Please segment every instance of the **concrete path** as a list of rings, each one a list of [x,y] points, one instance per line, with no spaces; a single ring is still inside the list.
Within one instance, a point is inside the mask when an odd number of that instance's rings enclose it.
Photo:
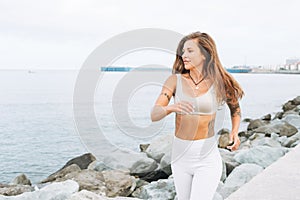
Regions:
[[[262,172],[245,184],[235,192],[230,195],[226,200],[300,200],[300,145],[297,145],[288,153],[269,166]]]

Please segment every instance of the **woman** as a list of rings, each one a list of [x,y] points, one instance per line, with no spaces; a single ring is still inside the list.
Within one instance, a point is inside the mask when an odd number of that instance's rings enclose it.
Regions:
[[[214,135],[214,125],[216,117],[216,111],[220,105],[227,103],[231,113],[232,127],[230,138],[231,144],[226,147],[230,150],[234,150],[238,149],[240,143],[238,132],[241,115],[240,107],[238,101],[244,94],[239,84],[234,79],[222,66],[218,57],[216,46],[212,38],[206,33],[195,32],[184,37],[178,44],[176,59],[173,66],[173,74],[165,82],[161,92],[152,110],[151,115],[152,122],[160,120],[172,112],[176,112],[176,119],[175,134],[173,142],[171,167],[173,175],[178,200],[211,200],[213,197],[221,177],[222,171],[222,161]],[[174,98],[174,104],[169,104],[172,95]]]

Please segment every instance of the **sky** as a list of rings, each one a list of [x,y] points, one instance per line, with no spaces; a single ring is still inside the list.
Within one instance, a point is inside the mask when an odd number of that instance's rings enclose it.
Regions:
[[[204,1],[198,0],[192,1],[174,0],[170,1],[148,0],[47,0],[43,1],[37,0],[0,0],[0,69],[79,69],[90,54],[94,50],[105,41],[119,34],[136,29],[147,28],[155,28],[171,30],[185,35],[195,31],[205,32],[214,37],[221,62],[226,67],[231,67],[235,65],[266,66],[273,66],[284,64],[287,58],[300,58],[300,28],[298,20],[300,19],[300,0],[254,0],[250,1],[232,0],[225,1],[217,0]],[[135,55],[124,57],[112,64],[123,64],[135,66],[150,63],[157,63],[172,67],[174,56],[158,52],[140,52]]]

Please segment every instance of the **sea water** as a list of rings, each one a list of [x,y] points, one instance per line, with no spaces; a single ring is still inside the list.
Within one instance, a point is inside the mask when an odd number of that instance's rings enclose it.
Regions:
[[[22,70],[1,70],[0,75],[0,178],[0,183],[8,183],[21,173],[25,173],[34,184],[40,181],[63,166],[68,160],[89,151],[89,147],[81,137],[89,132],[92,139],[99,129],[111,146],[122,148],[128,148],[134,151],[139,151],[139,144],[148,143],[157,136],[174,132],[174,114],[170,115],[159,125],[159,129],[152,130],[148,128],[152,123],[150,119],[151,109],[160,93],[161,85],[154,82],[141,82],[134,85],[127,85],[128,72],[103,72],[95,86],[94,98],[92,102],[97,123],[79,130],[74,115],[73,95],[79,70],[36,70],[32,71]],[[245,96],[240,102],[243,118],[259,118],[266,114],[274,114],[280,111],[283,103],[295,97],[300,95],[300,76],[284,74],[232,74],[245,90]],[[151,80],[151,75],[155,81],[157,77],[149,72],[134,72],[128,80],[138,77],[142,80]],[[229,110],[225,108],[225,114],[219,128],[231,128]],[[247,123],[241,122],[240,130],[246,130]],[[89,124],[89,116],[84,117],[84,111],[81,118]],[[130,86],[133,90],[125,90]],[[91,132],[92,127],[98,127]],[[96,141],[94,145],[98,145]]]

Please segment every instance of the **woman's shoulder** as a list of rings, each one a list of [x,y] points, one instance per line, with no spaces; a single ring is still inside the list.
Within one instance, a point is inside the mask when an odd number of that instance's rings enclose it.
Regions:
[[[175,74],[173,74],[169,76],[166,80],[164,85],[166,86],[164,87],[172,88],[173,92],[175,90],[177,83],[177,76],[179,75]]]
[[[166,80],[166,82],[176,83],[178,75],[179,74],[171,74]]]

